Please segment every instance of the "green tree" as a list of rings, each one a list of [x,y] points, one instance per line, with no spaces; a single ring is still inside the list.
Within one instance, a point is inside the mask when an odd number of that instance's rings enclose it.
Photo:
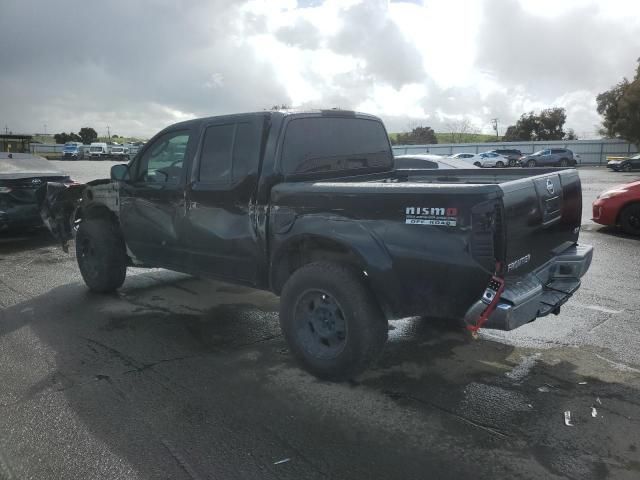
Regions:
[[[63,133],[54,134],[54,139],[57,144],[64,144],[71,141],[75,141],[77,142],[81,141],[81,139],[79,135],[75,133],[71,132],[68,134],[65,132],[61,132]]]
[[[610,138],[620,138],[640,146],[640,57],[633,81],[624,78],[610,89],[599,94],[596,98],[598,113],[603,117],[601,133]]]
[[[538,115],[533,111],[522,114],[516,124],[508,127],[503,138],[504,141],[514,141],[561,140],[566,137],[563,128],[566,121],[566,112],[564,108],[555,107],[543,110]]]
[[[89,127],[84,127],[79,130],[79,135],[83,144],[89,144],[93,142],[98,138],[98,134],[97,133],[93,128]]]
[[[410,132],[401,133],[397,134],[394,144],[406,145],[409,144],[417,145],[424,144],[437,144],[438,142],[434,130],[430,127],[417,126]]]

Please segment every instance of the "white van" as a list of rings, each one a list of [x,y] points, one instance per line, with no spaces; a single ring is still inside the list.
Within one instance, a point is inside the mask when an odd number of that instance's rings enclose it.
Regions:
[[[114,159],[123,159],[128,157],[129,151],[128,147],[124,145],[116,144],[114,144],[110,146],[110,157]]]
[[[89,150],[89,156],[92,158],[105,158],[109,156],[109,151],[107,143],[101,142],[95,142],[91,144]]]

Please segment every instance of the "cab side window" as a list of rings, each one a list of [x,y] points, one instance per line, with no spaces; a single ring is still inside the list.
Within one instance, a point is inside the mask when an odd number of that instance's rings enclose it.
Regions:
[[[235,124],[216,125],[207,127],[204,134],[199,168],[198,181],[202,183],[213,184],[226,184],[230,182],[233,142],[235,131]]]
[[[189,137],[189,131],[177,131],[168,133],[156,139],[144,153],[139,162],[137,170],[136,179],[139,182],[152,184],[179,185],[182,174],[183,168],[183,163],[185,159]]]
[[[257,165],[260,150],[259,129],[247,122],[241,122],[219,125],[213,125],[206,128],[203,139],[197,179],[200,183],[215,185],[230,185],[234,182],[241,181]]]

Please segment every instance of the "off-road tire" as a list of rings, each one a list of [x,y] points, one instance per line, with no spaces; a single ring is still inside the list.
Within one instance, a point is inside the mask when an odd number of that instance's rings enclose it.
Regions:
[[[88,219],[82,221],[79,226],[75,241],[77,262],[84,281],[91,291],[99,293],[113,292],[123,284],[126,276],[127,258],[125,244],[116,224],[107,219]]]
[[[640,203],[634,203],[623,208],[620,213],[619,220],[620,225],[623,231],[628,234],[637,236],[640,235]]]
[[[388,323],[375,299],[368,288],[362,275],[358,270],[349,266],[325,261],[305,265],[295,271],[285,284],[280,299],[280,322],[282,331],[292,354],[309,372],[322,379],[337,381],[348,380],[367,369],[380,353],[387,339]],[[339,333],[330,341],[336,346],[330,347],[329,336],[323,326],[317,328],[318,316],[326,323],[324,304],[332,302],[334,311],[340,312],[333,315],[336,324],[342,324],[342,340]],[[326,334],[326,338],[321,338],[322,334]]]

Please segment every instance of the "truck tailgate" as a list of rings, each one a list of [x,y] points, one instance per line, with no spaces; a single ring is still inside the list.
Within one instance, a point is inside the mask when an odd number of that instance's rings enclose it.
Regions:
[[[504,229],[506,276],[521,276],[534,270],[577,243],[581,223],[582,201],[580,180],[577,170],[567,169],[512,181],[500,184],[504,194],[503,200],[504,214],[502,225]]]

